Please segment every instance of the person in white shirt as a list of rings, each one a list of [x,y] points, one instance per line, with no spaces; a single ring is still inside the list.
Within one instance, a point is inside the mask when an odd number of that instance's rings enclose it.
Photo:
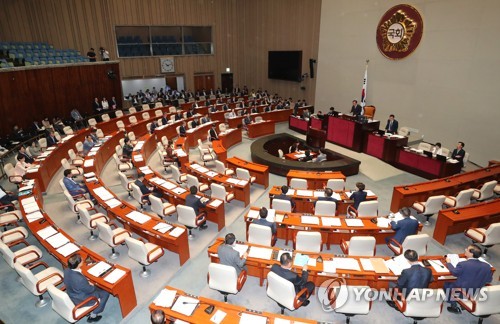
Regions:
[[[30,166],[30,164],[26,163],[25,160],[25,156],[23,155],[18,155],[17,158],[18,161],[14,169],[14,173],[16,177],[15,181],[22,181],[23,178],[26,173],[27,170]],[[19,178],[17,177],[18,175],[19,177]]]
[[[103,98],[102,103],[101,101],[102,107],[105,110],[109,109],[109,104],[107,100],[105,99],[107,98]]]
[[[434,145],[432,152],[433,155],[443,155],[442,150],[441,144],[442,143],[438,142]]]
[[[228,118],[232,118],[236,117],[236,114],[234,109],[228,114]]]

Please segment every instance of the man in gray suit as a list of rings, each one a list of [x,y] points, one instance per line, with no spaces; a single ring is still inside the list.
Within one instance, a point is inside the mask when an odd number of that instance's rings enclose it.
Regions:
[[[101,289],[94,286],[94,284],[90,283],[85,276],[81,273],[82,259],[80,254],[75,254],[68,259],[68,268],[64,269],[64,283],[66,287],[66,291],[73,303],[77,305],[89,297],[93,296],[99,299],[99,306],[91,312],[87,322],[98,322],[102,317],[100,314],[104,309],[109,297],[109,293]],[[91,306],[96,303],[93,300],[84,306]]]
[[[277,227],[275,222],[271,222],[267,220],[268,210],[264,207],[262,207],[259,212],[259,214],[260,218],[255,220],[254,223],[255,224],[266,226],[271,228],[272,234],[275,235],[277,230]]]
[[[218,247],[218,254],[221,264],[234,267],[237,272],[238,277],[242,270],[246,270],[246,266],[245,266],[248,255],[248,250],[240,257],[239,252],[234,249],[233,247],[236,241],[234,233],[228,233],[225,237],[224,243]]]

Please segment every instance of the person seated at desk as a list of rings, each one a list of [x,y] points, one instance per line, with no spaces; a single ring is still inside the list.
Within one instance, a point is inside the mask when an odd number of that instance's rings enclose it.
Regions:
[[[251,109],[251,114],[255,114],[258,113],[258,110],[256,106],[253,106]]]
[[[138,173],[138,177],[134,182],[134,184],[138,186],[141,191],[142,195],[148,195],[151,194],[156,197],[161,198],[162,198],[163,194],[162,194],[161,190],[158,189],[154,187],[147,187],[144,183],[144,177],[145,175],[141,172]],[[148,197],[147,196],[143,199],[149,200],[148,201],[149,206],[151,204]]]
[[[324,196],[321,197],[321,196],[316,199],[318,200],[314,202],[314,206],[316,206],[316,202],[319,201],[329,201],[337,203],[339,201],[331,195],[333,195],[333,190],[330,188],[325,188],[324,191]]]
[[[27,163],[24,155],[19,154],[16,158],[17,162],[14,169],[14,175],[16,176],[14,181],[22,181],[27,171],[27,169],[32,165],[28,163]]]
[[[407,236],[417,234],[418,230],[419,222],[415,219],[411,218],[411,212],[408,207],[404,207],[399,211],[403,218],[397,222],[393,221],[390,222],[391,229],[395,231],[395,235],[392,237],[387,237],[385,242],[389,243],[392,238],[400,244],[403,243]]]
[[[32,141],[29,147],[29,151],[30,153],[33,158],[37,158],[41,154],[41,150],[39,146],[37,145],[37,141]]]
[[[18,196],[11,192],[6,190],[0,185],[0,204],[4,206],[8,206],[6,210],[7,211],[12,211],[16,209],[13,205],[14,201],[18,200]]]
[[[271,271],[275,273],[281,277],[293,283],[295,288],[296,293],[300,292],[302,289],[306,288],[308,292],[307,296],[310,296],[313,291],[315,287],[313,282],[308,281],[307,262],[302,268],[302,272],[301,276],[291,270],[293,264],[293,260],[289,252],[286,252],[281,255],[280,260],[280,265],[276,264],[272,264]],[[299,300],[303,302],[302,306],[307,306],[310,302],[309,300],[305,300],[307,295],[302,295]]]
[[[313,156],[311,156],[311,154],[310,150],[306,150],[305,153],[305,157],[301,158],[300,161],[303,162],[309,162],[313,160]]]
[[[208,114],[205,114],[204,117],[201,118],[200,123],[203,124],[207,123],[211,121],[210,116],[209,118]]]
[[[202,208],[206,207],[206,202],[202,202],[200,197],[196,195],[199,189],[195,186],[191,186],[189,189],[190,193],[186,197],[185,201],[185,205],[194,209],[196,215],[200,215],[199,209]],[[200,230],[204,230],[208,227],[206,224],[206,220],[204,220],[202,224],[199,227]]]
[[[327,160],[327,155],[324,150],[325,149],[319,149],[317,153],[318,153],[318,155],[314,161],[315,162],[322,162]]]
[[[404,256],[411,266],[410,268],[403,270],[397,281],[395,285],[392,282],[388,285],[392,286],[392,285],[406,297],[410,294],[413,289],[424,289],[428,288],[429,284],[433,279],[431,269],[422,266],[418,261],[418,255],[416,251],[409,249],[404,252]],[[396,308],[395,302],[391,300],[387,300],[387,304],[392,307]]]
[[[97,135],[97,128],[93,127],[92,126],[90,135],[94,143],[99,143],[99,137]]]
[[[121,158],[122,162],[127,162],[131,160],[134,147],[131,145],[130,140],[128,137],[125,137],[124,141],[124,145],[122,149],[122,156]]]
[[[173,144],[171,140],[168,140],[167,144],[165,148],[166,154],[164,157],[164,161],[169,162],[175,162],[178,167],[180,167],[181,166],[179,160],[179,159],[175,153],[173,148]]]
[[[387,121],[387,123],[385,129],[385,130],[387,133],[396,134],[398,129],[398,122],[399,121],[395,120],[395,116],[392,113]]]
[[[190,108],[192,109],[190,111],[189,109],[186,115],[187,119],[188,118],[192,117],[196,115],[196,112],[194,108]]]
[[[212,124],[212,126],[210,130],[209,131],[209,141],[211,142],[215,140],[217,140],[219,139],[216,129],[216,125],[214,124]]]
[[[31,164],[34,162],[34,158],[27,152],[25,147],[23,146],[22,145],[19,149],[18,153],[18,157],[19,155],[24,156],[25,160],[26,163]]]
[[[181,111],[179,111],[181,110],[177,111],[174,119],[176,121],[182,120],[183,119],[183,115]]]
[[[72,169],[65,169],[64,172],[63,184],[71,196],[85,195],[88,192],[89,196],[93,202],[96,202],[95,198],[90,194],[88,189],[85,184],[79,184],[75,181],[73,180],[73,176],[71,170]]]
[[[323,111],[318,111],[317,115],[316,113],[316,118],[320,119],[324,119],[325,115],[321,112]]]
[[[215,105],[211,105],[209,109],[209,112],[212,113],[216,113],[218,111]]]
[[[275,222],[271,222],[267,220],[268,212],[267,208],[263,207],[259,210],[259,214],[260,218],[255,220],[254,223],[255,224],[266,226],[271,228],[271,229],[273,236],[275,235],[277,230],[277,226]]]
[[[228,111],[229,110],[229,106],[226,104],[224,104],[222,108],[224,112],[225,111]]]
[[[168,114],[169,113],[165,112],[163,114],[162,120],[161,118],[162,125],[167,125],[169,122]]]
[[[291,202],[292,212],[295,208],[295,203],[293,199],[290,196],[286,195],[289,189],[289,187],[285,185],[284,185],[282,186],[281,187],[281,193],[273,198],[276,199],[287,200]]]
[[[330,107],[330,111],[328,112],[328,116],[333,116],[337,115],[337,112],[336,112],[334,107]]]
[[[53,130],[49,131],[49,134],[47,138],[47,146],[50,147],[56,145],[57,145],[58,141],[57,138],[56,138]]]
[[[184,120],[181,125],[179,127],[179,136],[184,137],[186,137],[186,123]]]
[[[233,118],[237,117],[237,115],[234,109],[233,108],[229,114],[228,112],[228,118]]]
[[[447,266],[451,274],[456,277],[456,281],[445,282],[444,287],[450,306],[446,309],[453,314],[461,314],[461,308],[457,306],[457,299],[462,297],[460,290],[462,289],[469,294],[475,295],[479,289],[492,282],[492,272],[489,264],[481,261],[478,259],[482,254],[481,248],[475,244],[470,244],[465,250],[466,261],[459,262],[456,267],[452,265],[449,257],[446,258]]]
[[[362,183],[357,181],[356,186],[358,190],[358,191],[353,192],[350,198],[350,199],[354,201],[354,203],[353,207],[357,210],[359,206],[360,203],[366,200],[367,194],[364,190],[365,190],[365,185]]]
[[[155,129],[159,126],[157,121],[155,120],[153,120],[150,125],[150,133],[153,134],[154,134]]]
[[[155,310],[151,313],[151,317],[150,319],[152,324],[165,324],[165,315],[163,311],[161,310]]]
[[[233,248],[236,243],[236,239],[234,233],[229,233],[225,235],[224,244],[219,245],[217,252],[221,264],[234,267],[236,269],[238,277],[240,275],[241,271],[246,270],[246,262],[248,255],[248,250],[240,257],[239,252]]]
[[[99,301],[99,306],[91,312],[87,320],[90,323],[99,321],[102,317],[100,314],[102,313],[110,296],[108,292],[97,287],[86,278],[82,273],[81,268],[83,263],[81,255],[77,253],[71,256],[68,260],[66,269],[64,269],[64,284],[66,288],[66,291],[72,302],[76,305],[81,303],[89,297],[96,297]],[[95,304],[95,301],[89,301],[88,303],[82,306],[91,306]]]
[[[435,155],[443,155],[441,144],[440,142],[437,142],[434,146],[432,150],[432,154]]]
[[[301,150],[300,147],[300,142],[298,141],[296,141],[293,145],[289,147],[289,153],[293,153],[298,152]]]
[[[311,115],[309,109],[304,109],[303,111],[302,118],[306,120],[310,119]]]
[[[195,128],[199,126],[198,121],[197,123],[197,119],[193,119],[191,122],[191,128]]]
[[[266,105],[264,109],[264,112],[271,112],[272,110],[271,106],[270,105]]]
[[[253,123],[251,118],[250,115],[251,114],[246,114],[245,118],[243,120],[243,124],[246,129],[250,123],[251,124]]]
[[[457,145],[457,148],[452,151],[451,158],[459,161],[459,164],[462,169],[464,165],[464,164],[463,160],[465,156],[465,152],[462,148],[466,145],[464,143],[460,141]]]
[[[352,103],[352,105],[350,113],[354,116],[358,116],[362,114],[362,107],[358,104],[357,100],[353,100]]]
[[[91,149],[92,149],[95,144],[93,140],[91,135],[87,135],[83,144],[83,154],[86,155],[88,154]]]

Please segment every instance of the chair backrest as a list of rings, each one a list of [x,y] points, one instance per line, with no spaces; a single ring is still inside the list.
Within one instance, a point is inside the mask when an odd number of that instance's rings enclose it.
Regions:
[[[176,131],[179,136],[180,134],[180,126],[176,126]]]
[[[79,152],[83,152],[83,143],[81,141],[77,141],[79,142],[76,142],[75,147],[77,151],[77,152],[81,153]]]
[[[58,133],[60,132],[56,132],[55,131],[54,136],[57,140],[59,142],[61,142],[62,138],[60,134]]]
[[[33,294],[37,296],[41,294],[37,291],[37,284],[38,280],[37,279],[30,269],[27,268],[19,263],[15,263],[14,268],[18,274],[21,278],[21,283]]]
[[[408,137],[410,135],[410,131],[408,127],[404,126],[405,127],[400,127],[398,130],[398,135],[404,136]]]
[[[130,131],[127,136],[128,136],[128,137],[131,141],[135,141],[136,140],[135,133],[132,131]]]
[[[368,314],[371,307],[371,303],[370,298],[356,298],[356,296],[366,296],[370,294],[366,292],[372,289],[368,286],[359,286],[343,285],[339,288],[334,288],[334,292],[338,299],[341,296],[346,296],[347,298],[344,303],[335,304],[335,312],[343,314],[355,315],[359,315]]]
[[[249,225],[248,234],[248,242],[253,244],[257,244],[267,246],[271,246],[272,240],[272,231],[270,227],[268,226],[261,225],[253,223]]]
[[[432,149],[431,144],[423,142],[420,142],[418,146],[418,150],[424,150],[431,151]]]
[[[331,189],[334,191],[343,191],[345,188],[345,181],[342,179],[329,179],[327,182],[326,187]]]
[[[137,109],[134,107],[130,107],[129,109],[129,113],[132,114],[137,112]]]
[[[93,127],[94,126],[98,123],[97,122],[95,118],[91,118],[87,120],[89,121],[88,122],[89,126]]]
[[[255,118],[255,122],[258,123],[258,122],[262,122],[263,120],[262,116],[256,116]]]
[[[135,183],[131,183],[130,188],[131,186],[132,192],[132,196],[137,202],[141,204],[143,203],[142,198],[142,193],[140,189]]]
[[[87,228],[90,229],[92,229],[91,222],[92,218],[88,210],[85,208],[80,204],[79,203],[76,207],[77,210],[80,216],[81,223]]]
[[[480,200],[484,200],[490,198],[494,195],[494,189],[498,182],[496,180],[492,180],[483,184],[483,185],[480,189],[481,195]]]
[[[295,189],[307,189],[308,187],[307,180],[303,179],[292,178],[290,181],[290,187],[294,188]]]
[[[150,122],[146,124],[146,132],[149,133],[151,129],[151,124],[153,123]]]
[[[227,129],[226,125],[224,123],[220,123],[222,124],[219,124],[219,128],[220,132],[225,132]]]
[[[442,147],[442,155],[446,156],[447,157],[449,156],[450,152],[451,151],[447,148]]]
[[[71,160],[75,160],[77,157],[77,156],[73,149],[69,149],[68,152],[68,154]]]
[[[74,208],[75,202],[75,201],[71,195],[67,190],[63,190],[63,193],[65,196],[69,205],[70,210],[74,213],[77,213]]]
[[[61,290],[57,288],[52,284],[47,286],[47,290],[49,294],[52,299],[52,309],[67,321],[73,323],[77,321],[77,319],[73,317],[73,310],[75,306],[66,292]],[[83,307],[83,309],[91,307]]]
[[[99,232],[99,239],[101,240],[108,245],[114,247],[115,245],[113,242],[113,238],[114,234],[112,229],[109,224],[108,224],[104,222],[96,222],[97,228]]]
[[[225,174],[226,168],[223,162],[219,161],[220,160],[215,160],[215,167],[217,172],[221,174]]]
[[[294,304],[294,300],[296,295],[295,290],[294,284],[286,279],[280,276],[275,273],[270,271],[267,276],[268,284],[266,292],[268,296],[279,304],[291,310],[295,310]]]
[[[170,106],[169,109],[170,114],[171,113],[175,113],[176,111],[176,107],[174,106]]]
[[[0,240],[0,252],[2,255],[4,259],[10,267],[14,267],[14,261],[13,263],[14,257],[14,253],[10,250],[9,246],[4,243],[4,242]]]
[[[124,173],[119,171],[118,173],[120,180],[120,182],[122,186],[125,190],[130,191],[131,189],[129,184],[130,182],[127,177]]]
[[[125,144],[124,138],[120,138],[119,140],[119,144],[122,148]]]
[[[124,129],[125,127],[125,126],[122,120],[118,120],[120,121],[116,121],[116,124],[119,129]]]
[[[4,170],[7,175],[7,176],[11,177],[9,176],[13,176],[15,175],[14,172],[14,168],[12,164],[10,163],[6,163],[4,166]]]
[[[377,200],[374,200],[370,201],[364,201],[360,203],[357,210],[358,212],[358,217],[371,217],[378,216],[378,202]]]
[[[103,122],[107,122],[111,119],[110,118],[108,114],[105,114],[101,115],[101,118]]]
[[[409,249],[415,250],[419,256],[423,256],[426,255],[427,251],[427,245],[430,240],[430,239],[429,235],[425,234],[418,234],[416,235],[411,235],[407,236],[402,244],[403,250],[403,252]]]
[[[470,154],[468,153],[470,152],[466,152],[464,155],[463,161],[464,167],[467,162],[468,162]]]
[[[121,145],[116,145],[115,148],[115,153],[118,155],[122,155],[123,153],[123,149]]]
[[[135,260],[144,265],[149,265],[147,258],[147,256],[148,252],[144,242],[138,240],[131,237],[128,237],[124,239],[128,248],[128,253],[129,257]]]
[[[321,232],[303,231],[298,231],[296,236],[295,247],[296,250],[314,253],[318,253],[321,251],[322,241]]]
[[[71,169],[71,165],[70,164],[66,158],[62,158],[64,159],[61,159],[61,164],[64,169]]]
[[[460,191],[456,197],[456,208],[466,206],[470,204],[471,203],[471,199],[474,192],[474,189],[468,189]]]
[[[499,244],[500,242],[500,223],[495,223],[490,225],[486,231],[485,234],[486,237],[485,242],[481,243],[483,245],[492,245]]]
[[[418,293],[414,293],[410,295],[419,296],[428,296],[425,298],[415,298],[407,299],[406,308],[403,314],[408,317],[413,317],[434,318],[438,317],[441,313],[442,309],[442,305],[443,299],[436,296],[444,296],[444,291],[441,289],[418,289]]]
[[[483,316],[500,313],[500,307],[497,306],[500,304],[500,285],[494,285],[490,286],[484,286],[476,296],[476,309],[472,314],[476,316]]]
[[[163,114],[162,110],[158,109],[159,110],[155,110],[155,117],[162,117]],[[160,108],[162,107],[162,104],[159,102],[157,102],[155,106],[155,107]]]
[[[104,138],[104,134],[102,130],[101,129],[97,129],[96,132],[96,136],[100,139]]]
[[[150,118],[150,116],[148,112],[143,112],[142,115],[143,120],[146,120]]]
[[[336,203],[332,201],[317,201],[315,207],[315,213],[313,214],[320,216],[335,216],[336,212]]]
[[[198,146],[201,146],[203,149],[203,143],[201,139],[199,137],[197,140]]]
[[[238,277],[236,269],[232,266],[225,265],[217,263],[210,263],[208,268],[209,280],[209,287],[215,290],[233,294],[238,293],[237,286]]]
[[[273,199],[272,204],[272,208],[279,211],[290,212],[291,212],[292,209],[291,202],[287,200],[279,199]]]
[[[149,110],[150,108],[149,104],[143,104],[142,106],[142,110]]]
[[[72,128],[69,126],[65,126],[63,129],[64,134],[69,135],[73,134],[74,133]]]
[[[373,119],[376,110],[375,106],[365,106],[364,109],[364,117],[365,115],[368,119],[369,118]]]
[[[236,168],[236,172],[237,178],[244,180],[246,180],[250,181],[251,177],[250,172],[248,170],[241,168]]]
[[[376,239],[371,236],[352,236],[349,242],[348,255],[351,256],[374,256],[374,252],[376,244]]]
[[[166,136],[162,136],[161,139],[161,143],[164,145],[162,146],[167,146],[168,144],[168,138]]]
[[[130,116],[129,118],[129,122],[132,124],[137,124],[137,118],[134,116]]]
[[[200,183],[199,182],[198,178],[190,174],[187,174],[187,187],[190,188],[192,186],[196,186],[194,187],[199,188]]]
[[[441,195],[438,196],[432,196],[428,198],[425,204],[425,214],[428,215],[434,214],[438,212],[442,209],[442,206],[447,196]]]
[[[151,210],[157,214],[158,216],[162,217],[164,216],[163,209],[163,203],[162,199],[153,195],[150,195],[149,197],[151,204]]]
[[[43,150],[47,148],[47,139],[45,138],[40,138],[38,141],[38,145],[40,146],[41,150]]]
[[[220,199],[221,200],[225,202],[226,200],[226,195],[227,195],[225,187],[221,185],[214,183],[213,182],[210,186],[212,195],[210,195],[214,198]]]
[[[170,166],[172,173],[172,177],[174,181],[181,182],[180,180],[181,174],[177,166],[173,164],[170,165]]]
[[[283,150],[279,149],[278,150],[278,154],[279,158],[283,158],[284,156]]]
[[[121,110],[116,110],[115,112],[115,116],[118,117],[116,118],[123,117],[123,111]]]
[[[194,228],[197,227],[196,222],[196,216],[194,209],[190,207],[183,205],[177,204],[176,209],[178,217],[178,222],[188,227]]]

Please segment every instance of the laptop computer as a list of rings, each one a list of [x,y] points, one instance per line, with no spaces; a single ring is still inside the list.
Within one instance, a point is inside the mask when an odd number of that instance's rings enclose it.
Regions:
[[[446,162],[447,158],[445,155],[436,155],[436,159],[440,161]]]
[[[433,157],[431,156],[433,155],[431,151],[424,150],[424,154],[429,157]]]

